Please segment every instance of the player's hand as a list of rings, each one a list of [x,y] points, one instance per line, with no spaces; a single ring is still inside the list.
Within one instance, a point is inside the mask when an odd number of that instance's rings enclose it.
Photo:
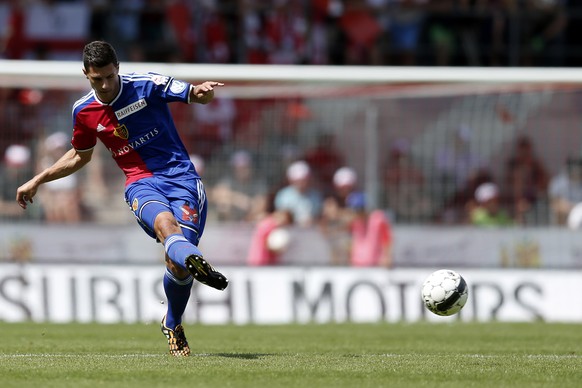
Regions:
[[[33,203],[33,198],[36,194],[38,186],[31,180],[19,187],[16,194],[16,200],[20,206],[25,210],[27,206],[27,202]]]
[[[194,91],[196,95],[202,94],[202,95],[214,90],[214,87],[219,86],[224,86],[224,83],[222,83],[214,81],[206,81],[196,86]]]
[[[224,86],[224,84],[219,82],[213,81],[207,81],[195,86],[193,92],[194,102],[202,103],[204,104],[209,102],[213,99],[214,95],[214,88],[217,87]]]

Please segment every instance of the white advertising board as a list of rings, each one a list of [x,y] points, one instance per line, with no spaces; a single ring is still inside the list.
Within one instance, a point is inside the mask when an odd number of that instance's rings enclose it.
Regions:
[[[458,319],[466,321],[513,321],[582,322],[582,305],[576,298],[582,294],[582,271],[514,270],[487,270],[469,269],[461,271],[469,286],[469,300],[459,315],[451,317],[437,317],[423,307],[420,297],[421,284],[425,277],[436,268],[402,269],[367,269],[312,267],[265,267],[261,268],[225,267],[219,269],[230,278],[229,288],[221,292],[196,283],[184,317],[185,322],[211,324],[261,324],[349,322],[413,322],[423,320],[442,322]],[[127,322],[158,322],[165,312],[165,298],[162,285],[163,266],[105,265],[53,265],[37,264],[25,265],[1,264],[0,269],[0,321],[18,322],[30,320],[40,322],[97,322],[104,323]]]

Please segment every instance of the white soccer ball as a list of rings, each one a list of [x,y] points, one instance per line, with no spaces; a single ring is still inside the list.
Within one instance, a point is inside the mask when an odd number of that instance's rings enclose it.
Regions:
[[[442,316],[449,316],[458,313],[464,306],[468,297],[468,288],[466,282],[460,274],[452,270],[442,269],[432,273],[427,277],[422,286],[422,298],[428,310],[435,314]]]

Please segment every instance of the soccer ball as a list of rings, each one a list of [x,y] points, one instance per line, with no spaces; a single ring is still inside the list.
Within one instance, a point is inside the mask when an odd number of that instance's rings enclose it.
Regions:
[[[427,277],[422,286],[422,298],[428,310],[435,314],[442,316],[449,316],[458,313],[464,306],[468,297],[468,290],[466,282],[460,274],[454,271],[446,269],[442,269],[434,272]]]

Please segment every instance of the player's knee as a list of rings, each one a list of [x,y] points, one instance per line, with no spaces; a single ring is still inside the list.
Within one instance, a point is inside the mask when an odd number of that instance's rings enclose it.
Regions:
[[[155,220],[154,225],[154,230],[159,240],[163,242],[169,236],[173,234],[181,233],[181,229],[172,213],[168,212],[163,212],[158,214]]]

